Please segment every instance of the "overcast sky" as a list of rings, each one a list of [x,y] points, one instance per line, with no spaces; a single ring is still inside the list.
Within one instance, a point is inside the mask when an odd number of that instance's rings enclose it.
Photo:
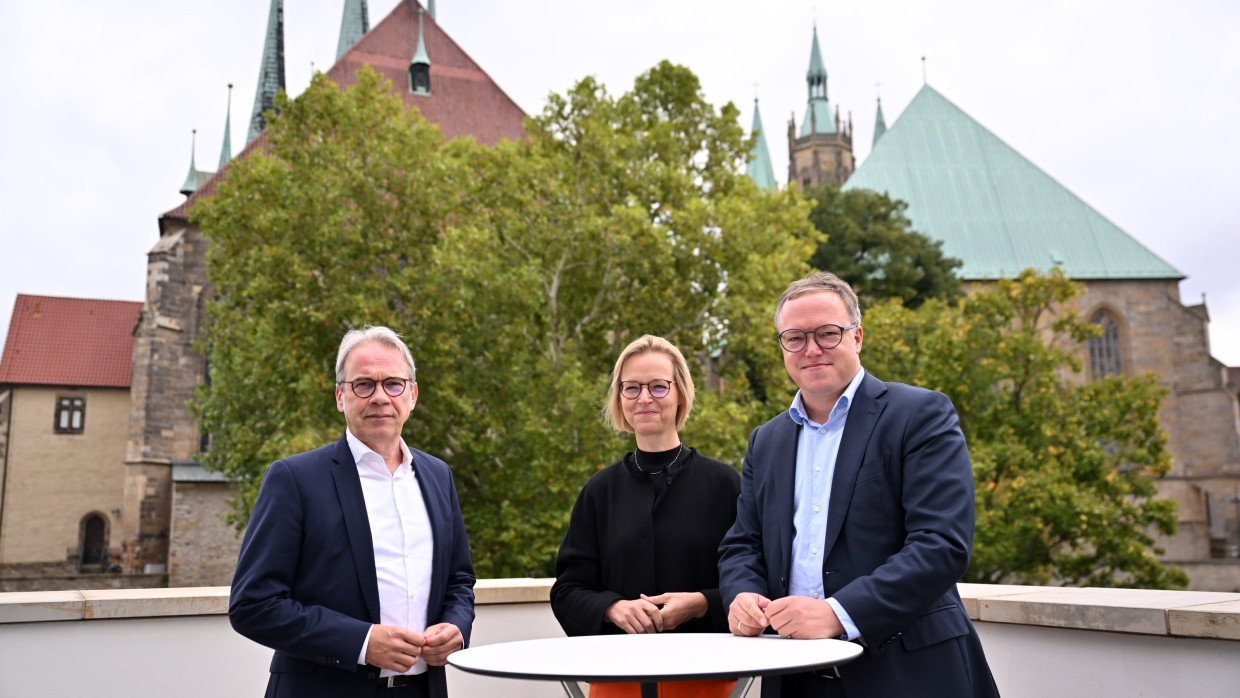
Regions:
[[[438,0],[438,21],[524,110],[537,113],[549,92],[561,92],[590,73],[621,94],[634,77],[664,58],[687,66],[700,76],[708,100],[740,106],[746,129],[758,96],[777,177],[786,179],[786,128],[790,113],[803,118],[812,29],[817,22],[831,101],[855,119],[855,153],[862,162],[870,150],[876,97],[881,95],[889,127],[922,85],[923,74],[938,91],[1181,272],[1180,298],[1189,305],[1208,297],[1213,355],[1228,365],[1240,365],[1240,50],[1240,1],[1044,0],[1039,2],[979,0],[734,1],[638,0],[630,2]],[[133,0],[122,3],[43,0],[0,3],[0,308],[0,342],[6,335],[16,293],[142,301],[145,293],[146,254],[158,239],[157,217],[178,204],[190,157],[191,129],[198,128],[197,165],[212,171],[219,159],[229,81],[233,83],[232,142],[235,153],[244,145],[269,7],[268,0],[217,0],[213,4]],[[289,92],[301,93],[313,67],[324,69],[333,63],[344,0],[285,0],[286,64]],[[370,1],[372,27],[397,4],[397,0]]]

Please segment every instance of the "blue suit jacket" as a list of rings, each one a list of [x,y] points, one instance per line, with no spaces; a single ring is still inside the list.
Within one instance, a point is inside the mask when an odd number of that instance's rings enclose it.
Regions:
[[[235,631],[274,650],[267,696],[310,696],[370,695],[379,691],[378,668],[356,663],[370,625],[380,622],[380,606],[372,539],[360,478],[345,437],[334,444],[274,462],[267,471],[243,541],[231,591],[229,617]],[[474,613],[473,594],[474,577],[465,530],[451,472],[445,462],[411,448],[414,468],[424,498],[434,539],[432,572],[427,612],[428,626],[445,621],[458,626],[468,647]],[[430,667],[429,674],[432,696],[446,696],[444,668]]]
[[[853,399],[836,461],[828,511],[823,574],[824,591],[839,602],[859,629],[866,652],[839,670],[848,695],[883,696],[997,696],[984,655],[954,585],[967,570],[974,526],[973,473],[954,407],[944,394],[896,383],[885,383],[866,373]],[[725,605],[742,592],[756,592],[773,599],[787,595],[793,538],[794,486],[799,427],[786,411],[752,432],[744,464],[736,522],[720,546],[720,585]],[[763,681],[763,698],[779,696],[779,679]]]

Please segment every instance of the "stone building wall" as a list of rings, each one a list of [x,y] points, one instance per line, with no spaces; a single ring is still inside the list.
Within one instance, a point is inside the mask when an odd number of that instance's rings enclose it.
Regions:
[[[113,558],[119,555],[121,543],[120,521],[129,397],[127,389],[83,389],[18,386],[13,388],[3,507],[0,513],[0,566],[27,563],[55,563],[76,571],[75,561],[82,543],[84,519],[94,513],[104,520],[104,540]],[[57,433],[54,429],[57,400],[64,395],[86,399],[82,433]]]
[[[130,571],[155,570],[167,564],[169,531],[171,523],[171,462],[192,459],[200,450],[199,424],[191,409],[196,387],[205,375],[204,358],[194,349],[193,342],[200,337],[206,298],[205,242],[195,225],[167,231],[149,253],[146,298],[134,341],[134,356],[126,460],[124,535],[134,553]]]
[[[200,586],[230,586],[240,548],[241,536],[225,519],[231,511],[231,499],[237,495],[237,488],[218,473],[208,473],[196,464],[174,464],[171,538],[169,548],[169,585],[175,587]]]

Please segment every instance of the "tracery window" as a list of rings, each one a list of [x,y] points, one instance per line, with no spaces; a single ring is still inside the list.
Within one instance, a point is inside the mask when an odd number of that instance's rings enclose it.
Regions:
[[[1101,334],[1090,339],[1088,345],[1090,374],[1093,381],[1101,380],[1107,376],[1122,373],[1122,357],[1121,352],[1119,326],[1113,314],[1105,310],[1099,310],[1090,318],[1090,322],[1100,326],[1102,330]]]

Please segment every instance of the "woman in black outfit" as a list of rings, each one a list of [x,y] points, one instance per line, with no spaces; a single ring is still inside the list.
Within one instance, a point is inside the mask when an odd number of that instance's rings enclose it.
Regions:
[[[704,456],[680,442],[679,431],[685,423],[694,401],[694,388],[685,358],[675,346],[660,337],[645,335],[628,345],[616,361],[604,415],[615,429],[635,434],[637,449],[592,476],[579,494],[556,560],[556,581],[550,593],[553,612],[568,636],[620,633],[686,632],[727,632],[726,607],[722,604],[718,588],[717,550],[720,541],[734,520],[741,479],[732,467]],[[672,682],[660,686],[660,696],[726,696],[733,682]],[[590,698],[639,696],[637,684],[593,684]]]

